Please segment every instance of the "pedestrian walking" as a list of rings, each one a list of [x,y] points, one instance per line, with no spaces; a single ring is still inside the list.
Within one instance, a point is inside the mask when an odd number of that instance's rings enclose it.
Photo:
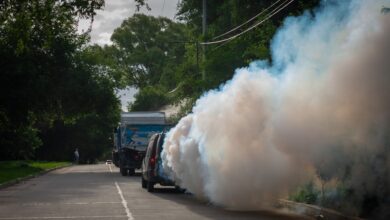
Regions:
[[[74,163],[77,164],[79,163],[79,152],[77,147],[74,152]]]

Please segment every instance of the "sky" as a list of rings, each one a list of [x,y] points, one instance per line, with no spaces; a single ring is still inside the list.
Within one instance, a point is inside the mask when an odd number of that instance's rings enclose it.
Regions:
[[[108,44],[108,45],[112,44],[110,38],[114,30],[121,25],[122,21],[127,18],[132,16],[136,11],[135,3],[134,0],[106,0],[104,9],[97,11],[97,15],[95,16],[94,21],[92,25],[91,38],[91,44],[98,44],[102,46]],[[160,16],[167,17],[173,20],[176,12],[176,7],[180,0],[146,0],[152,11],[148,11],[144,8],[139,12],[149,15],[156,16],[156,17]],[[117,95],[120,97],[122,105],[122,110],[127,112],[127,103],[134,100],[133,96],[138,91],[133,88],[129,88],[125,90],[118,91]],[[79,22],[79,31],[82,31],[88,29],[90,21],[83,20]]]

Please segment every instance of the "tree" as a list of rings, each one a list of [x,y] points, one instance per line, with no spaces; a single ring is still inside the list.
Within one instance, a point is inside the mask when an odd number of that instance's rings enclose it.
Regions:
[[[43,146],[39,148],[36,155],[38,159],[53,160],[71,160],[74,150],[77,146],[81,152],[80,162],[93,162],[107,149],[112,146],[112,131],[119,121],[120,111],[120,103],[114,92],[116,88],[115,83],[105,70],[107,67],[102,64],[99,59],[95,59],[90,50],[87,48],[77,54],[77,70],[67,86],[70,99],[66,101],[65,105],[70,112],[66,115],[74,115],[74,117],[68,117],[64,119],[56,119],[51,127],[45,126],[41,126],[41,137],[43,141]]]
[[[77,19],[82,18],[93,20],[96,11],[104,6],[104,0],[91,0],[87,1],[79,0],[49,0],[45,1],[33,0],[23,0],[19,1],[5,0],[0,2],[0,64],[2,68],[0,76],[0,127],[1,159],[32,158],[39,145],[48,146],[49,141],[53,136],[46,136],[58,130],[61,126],[68,127],[77,126],[91,115],[95,115],[96,123],[100,123],[99,132],[104,132],[103,138],[107,136],[107,128],[116,123],[119,117],[108,114],[110,118],[101,116],[112,111],[118,114],[118,101],[114,95],[112,81],[100,72],[96,72],[97,66],[88,62],[82,55],[84,46],[88,41],[88,32],[81,34],[77,34]],[[58,146],[52,151],[59,155],[65,153],[64,149]],[[55,143],[65,143],[67,134],[63,134]],[[94,138],[100,136],[95,134]],[[43,147],[39,150],[48,148]]]
[[[297,0],[290,4],[271,18],[258,27],[233,40],[223,43],[208,45],[201,47],[195,44],[186,44],[185,49],[185,53],[181,62],[174,63],[175,67],[173,68],[167,63],[162,64],[176,74],[160,78],[160,83],[173,81],[175,86],[174,92],[170,93],[170,102],[180,102],[180,100],[192,100],[191,104],[205,91],[216,88],[231,78],[236,68],[246,66],[251,62],[255,60],[268,60],[272,62],[270,54],[270,42],[277,29],[282,23],[285,18],[290,15],[300,15],[304,10],[313,8],[319,4],[319,0]],[[268,13],[277,7],[275,6],[270,10],[243,26],[225,35],[218,37],[220,35],[246,22],[274,3],[264,0],[259,1],[243,0],[231,0],[223,1],[207,0],[207,31],[204,36],[202,32],[202,23],[203,9],[202,1],[194,0],[182,0],[178,6],[178,12],[176,16],[185,25],[188,38],[196,42],[205,42],[223,39],[242,32],[252,25],[266,18]],[[145,7],[148,0],[134,0],[139,7]],[[196,61],[200,53],[203,57],[198,65]],[[192,109],[185,104],[187,111],[181,111],[185,114]],[[205,73],[205,80],[202,80],[201,71]],[[145,82],[153,77],[146,76]],[[144,99],[145,95],[139,97]],[[282,1],[278,4],[286,3]],[[137,54],[132,54],[132,56],[137,56]]]
[[[187,41],[184,25],[179,23],[175,23],[168,19],[161,17],[157,18],[140,14],[137,14],[125,20],[120,27],[115,30],[111,38],[114,43],[114,47],[118,50],[121,67],[126,70],[129,84],[138,88],[141,88],[159,83],[165,66],[171,63],[182,63],[185,48],[183,42]]]
[[[206,71],[206,79],[203,86],[205,90],[216,88],[222,83],[231,78],[236,68],[246,66],[252,61],[261,59],[262,60],[271,59],[269,48],[271,40],[278,26],[280,26],[286,16],[300,14],[303,10],[312,8],[319,3],[319,0],[314,0],[306,1],[300,0],[294,2],[276,14],[269,20],[257,28],[250,31],[239,37],[225,43],[214,44],[205,46],[205,61],[202,71]],[[257,22],[265,19],[267,14],[270,10],[243,26],[225,35],[221,36],[220,35],[227,32],[249,20],[270,6],[273,3],[268,1],[230,0],[221,2],[210,0],[207,1],[207,31],[205,36],[202,35],[202,2],[194,0],[184,0],[180,2],[177,18],[188,24],[193,36],[201,41],[212,41],[224,39],[242,32]]]
[[[131,111],[149,111],[158,110],[160,107],[165,105],[169,103],[169,100],[166,95],[160,88],[148,86],[141,89],[135,96],[135,100],[133,103],[129,103],[128,108]]]
[[[138,98],[136,102],[130,105],[130,110],[156,110],[167,103],[169,99],[167,92],[176,88],[182,77],[177,69],[179,68],[179,64],[183,63],[187,43],[188,39],[185,25],[180,23],[176,23],[166,18],[160,17],[158,18],[141,14],[135,14],[135,15],[123,21],[122,25],[115,30],[111,38],[113,42],[113,46],[104,48],[105,52],[112,54],[113,62],[118,75],[123,75],[128,85],[139,88]],[[150,100],[156,96],[160,98],[157,99]]]

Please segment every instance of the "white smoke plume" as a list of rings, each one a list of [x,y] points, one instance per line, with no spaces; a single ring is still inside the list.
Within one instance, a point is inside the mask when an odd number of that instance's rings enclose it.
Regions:
[[[390,15],[381,13],[382,6],[390,5],[388,0],[323,1],[314,17],[306,12],[302,17],[288,17],[272,41],[272,66],[265,61],[254,62],[247,68],[237,69],[233,79],[218,89],[208,92],[199,99],[191,114],[181,119],[177,126],[168,133],[163,149],[164,169],[178,183],[189,191],[216,204],[235,209],[255,209],[269,206],[277,199],[285,197],[298,186],[319,173],[324,180],[340,179],[352,189],[358,204],[364,203],[363,195],[374,196],[380,202],[389,203],[390,133]]]

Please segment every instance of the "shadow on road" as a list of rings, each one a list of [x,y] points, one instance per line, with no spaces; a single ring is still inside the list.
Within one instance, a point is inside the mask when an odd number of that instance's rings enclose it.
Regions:
[[[184,193],[179,191],[172,187],[161,187],[157,185],[157,186],[152,194],[157,197],[163,199],[172,201],[178,204],[185,205],[187,209],[193,212],[208,218],[213,219],[251,219],[273,220],[277,220],[286,219],[293,220],[312,219],[307,217],[301,216],[294,214],[288,213],[281,210],[264,209],[262,210],[245,210],[241,211],[233,210],[229,210],[222,207],[217,206],[207,201],[196,198],[193,194],[189,193]]]
[[[82,166],[76,166],[78,167],[68,168],[61,171],[54,172],[46,176],[47,179],[56,179],[57,183],[61,184],[61,196],[52,196],[51,200],[66,200],[71,196],[75,196],[83,198],[95,198],[98,193],[103,192],[112,193],[113,198],[117,197],[114,182],[122,183],[122,190],[126,191],[126,185],[133,187],[132,190],[141,191],[149,193],[141,187],[141,173],[137,170],[134,176],[121,176],[117,168],[110,167],[111,169],[102,167]],[[170,201],[186,208],[198,216],[202,216],[208,219],[259,219],[263,220],[290,219],[311,219],[274,210],[238,211],[229,210],[200,199],[189,193],[181,193],[173,187],[165,187],[157,184],[154,192],[150,194],[159,199]]]

